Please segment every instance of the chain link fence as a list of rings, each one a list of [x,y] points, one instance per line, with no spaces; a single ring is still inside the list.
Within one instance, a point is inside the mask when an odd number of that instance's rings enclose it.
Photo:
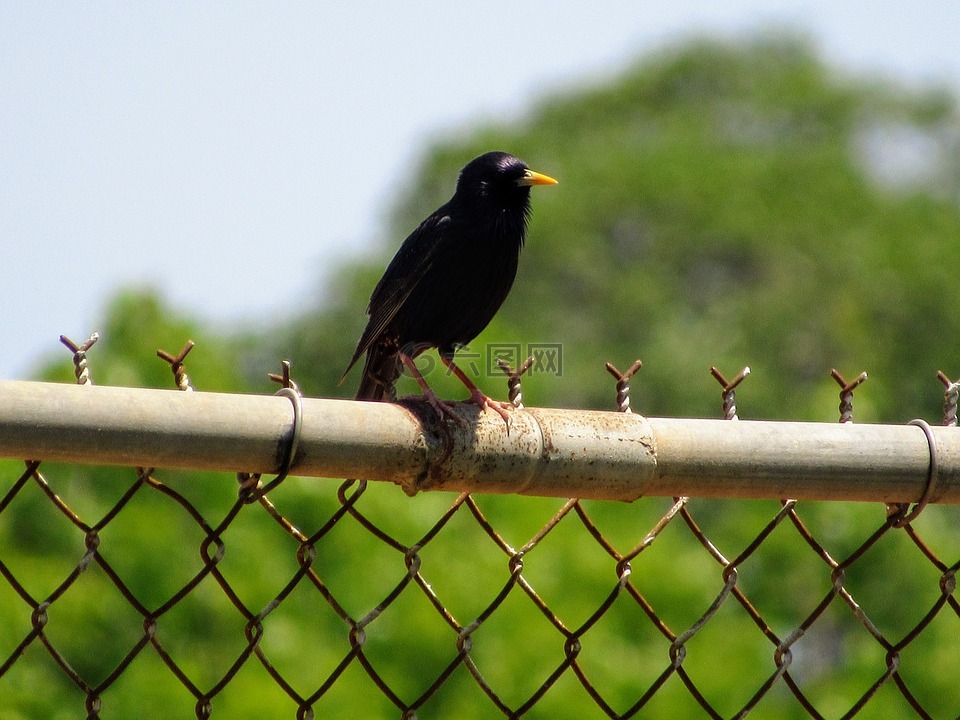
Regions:
[[[394,486],[351,480],[334,483],[284,476],[268,482],[255,475],[78,466],[34,461],[0,461],[0,718],[75,717],[83,706],[87,717],[272,717],[777,718],[957,718],[960,712],[960,604],[955,585],[960,556],[958,506],[754,500],[642,499],[632,503],[433,492],[408,500]],[[735,389],[749,370],[729,381],[717,370],[726,418],[736,421]],[[607,366],[617,383],[618,408],[629,413],[629,381],[639,362],[624,373]],[[852,393],[866,376],[848,382],[837,374],[844,423],[853,418]],[[79,383],[91,381],[86,356],[95,339],[72,347]],[[956,424],[957,385],[945,378],[945,424]],[[183,365],[188,348],[170,361],[178,388],[191,390]],[[513,402],[520,405],[520,372],[507,368]],[[286,369],[279,382],[294,388]]]

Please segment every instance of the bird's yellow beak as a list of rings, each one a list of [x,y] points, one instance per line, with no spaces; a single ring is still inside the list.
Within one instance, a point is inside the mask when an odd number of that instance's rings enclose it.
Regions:
[[[516,183],[521,186],[550,185],[559,183],[556,179],[540,173],[527,169],[522,177]]]

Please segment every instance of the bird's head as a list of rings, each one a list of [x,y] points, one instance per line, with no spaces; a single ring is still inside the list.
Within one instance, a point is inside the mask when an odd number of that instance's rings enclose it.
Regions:
[[[538,185],[549,185],[558,183],[555,179],[532,170],[521,160],[505,152],[493,151],[477,157],[465,166],[460,174],[457,186],[457,194],[475,198],[483,198],[507,205],[516,205],[521,208],[525,207],[528,201],[530,187]]]

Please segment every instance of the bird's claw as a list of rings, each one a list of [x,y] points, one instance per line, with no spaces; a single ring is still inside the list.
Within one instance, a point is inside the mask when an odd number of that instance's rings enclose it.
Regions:
[[[510,412],[515,408],[511,403],[496,400],[485,395],[479,390],[472,394],[470,398],[463,402],[476,404],[482,412],[489,408],[501,416],[506,426],[508,434],[510,429]],[[441,419],[449,419],[464,427],[468,425],[467,420],[455,411],[454,406],[459,403],[442,400],[434,391],[424,389],[423,396]]]
[[[446,418],[451,420],[464,427],[468,425],[467,421],[453,410],[452,404],[439,398],[434,391],[428,389],[424,389],[423,396],[441,419]]]
[[[514,407],[511,403],[496,400],[485,395],[477,389],[472,394],[467,402],[471,402],[477,405],[482,412],[488,407],[498,413],[504,421],[507,428],[508,434],[510,427],[510,415],[507,410],[513,411]]]

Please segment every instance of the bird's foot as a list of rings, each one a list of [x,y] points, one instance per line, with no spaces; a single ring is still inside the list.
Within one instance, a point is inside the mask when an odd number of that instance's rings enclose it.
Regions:
[[[440,398],[431,388],[423,388],[423,396],[441,419],[449,419],[464,427],[468,425],[467,421],[453,410],[453,404]]]
[[[496,400],[485,395],[479,389],[475,388],[470,397],[467,401],[476,404],[482,412],[488,407],[499,414],[506,424],[508,433],[510,428],[510,416],[509,412],[515,409],[511,403]]]

